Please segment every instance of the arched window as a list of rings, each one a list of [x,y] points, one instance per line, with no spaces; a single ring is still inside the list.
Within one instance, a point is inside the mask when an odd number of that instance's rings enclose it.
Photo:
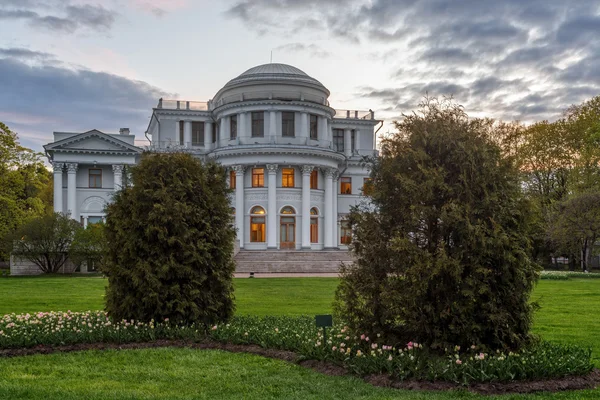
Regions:
[[[290,206],[286,206],[281,209],[281,214],[296,214],[295,210]]]
[[[285,206],[280,210],[281,215],[280,220],[280,249],[295,249],[295,241],[296,219],[294,215],[296,214],[295,209],[290,206]]]
[[[351,226],[348,220],[347,219],[340,221],[340,243],[346,245],[350,244],[352,239],[352,233]]]
[[[265,234],[265,209],[259,206],[256,206],[251,209],[250,226],[250,242],[265,242],[266,235]]]
[[[310,227],[310,242],[313,243],[318,243],[318,211],[317,209],[313,207],[310,211],[311,216]]]

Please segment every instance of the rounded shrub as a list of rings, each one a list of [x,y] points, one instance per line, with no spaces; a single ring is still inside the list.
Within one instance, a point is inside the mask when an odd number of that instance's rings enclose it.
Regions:
[[[147,322],[152,320],[186,324],[197,323],[207,325],[226,320],[232,316],[234,310],[232,277],[235,267],[233,256],[233,243],[235,235],[224,169],[214,162],[204,164],[186,153],[160,154],[146,153],[132,172],[132,185],[117,192],[112,203],[107,208],[107,220],[105,228],[108,253],[102,269],[108,278],[106,293],[106,310],[115,320],[128,319]]]

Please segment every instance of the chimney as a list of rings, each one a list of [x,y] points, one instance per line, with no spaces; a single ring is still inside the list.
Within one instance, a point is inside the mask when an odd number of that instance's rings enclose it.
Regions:
[[[130,129],[128,128],[120,128],[119,133],[122,135],[129,135],[130,133]]]

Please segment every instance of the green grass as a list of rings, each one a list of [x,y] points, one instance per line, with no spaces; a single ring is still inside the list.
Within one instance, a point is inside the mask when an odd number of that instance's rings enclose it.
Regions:
[[[343,399],[356,398],[439,399],[480,397],[461,392],[443,393],[418,393],[374,388],[350,377],[329,377],[286,363],[249,355],[179,349],[155,349],[114,352],[90,352],[27,357],[0,360],[0,399],[67,399],[92,398],[96,399],[221,398],[294,398]],[[568,281],[540,281],[532,297],[542,306],[535,316],[534,331],[547,340],[593,347],[596,366],[600,365],[600,280],[573,279]],[[63,310],[82,311],[102,308],[105,279],[97,277],[29,277],[0,279],[0,313]],[[330,312],[337,279],[329,278],[284,278],[280,279],[235,279],[238,314],[274,315],[288,315],[314,314]],[[600,390],[551,395],[558,399],[600,399]],[[506,396],[501,398],[536,399],[550,397],[542,394],[527,396]]]

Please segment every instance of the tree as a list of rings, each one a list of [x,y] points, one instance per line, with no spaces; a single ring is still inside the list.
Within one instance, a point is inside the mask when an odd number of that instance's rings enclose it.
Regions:
[[[0,240],[4,239],[15,231],[18,226],[30,219],[52,212],[52,199],[49,195],[52,191],[51,173],[46,169],[42,160],[42,155],[19,145],[17,134],[11,131],[7,126],[0,122]],[[7,259],[10,254],[0,249],[0,260]]]
[[[235,235],[224,169],[214,162],[204,164],[187,154],[156,154],[146,153],[136,167],[132,168],[132,186],[115,193],[114,202],[107,207],[106,237],[108,245],[107,257],[102,269],[109,281],[106,294],[106,309],[113,318],[145,321],[169,319],[173,323],[202,323],[206,325],[227,320],[234,312],[232,278],[235,267],[233,259],[233,242]]]
[[[567,254],[579,256],[580,264],[583,271],[588,271],[591,267],[591,262],[596,242],[600,236],[600,192],[589,192],[574,196],[560,204],[552,218],[552,222],[549,226],[549,236],[557,245],[562,250]]]
[[[352,210],[349,218],[353,231],[352,249],[356,261],[351,267],[342,267],[342,278],[336,294],[335,312],[357,333],[378,334],[388,343],[405,343],[412,340],[440,349],[456,345],[464,346],[481,345],[491,349],[516,349],[529,341],[533,307],[528,298],[538,275],[538,266],[531,261],[528,218],[530,207],[522,193],[517,170],[491,138],[495,121],[484,119],[470,119],[461,107],[448,100],[427,99],[420,114],[406,115],[402,122],[396,122],[398,133],[382,142],[381,158],[370,160],[372,187],[370,202]]]
[[[72,262],[80,268],[86,262],[88,271],[92,269],[101,269],[101,265],[105,258],[107,246],[104,235],[104,223],[98,223],[88,224],[87,228],[77,230],[69,251],[69,257]]]
[[[77,231],[82,229],[79,223],[71,219],[68,215],[64,215],[60,213],[55,213],[35,218],[17,228],[15,232],[10,236],[6,242],[8,248],[8,252],[12,251],[14,255],[21,257],[32,262],[38,266],[43,273],[57,273],[64,265],[68,259],[69,253],[73,239]]]

